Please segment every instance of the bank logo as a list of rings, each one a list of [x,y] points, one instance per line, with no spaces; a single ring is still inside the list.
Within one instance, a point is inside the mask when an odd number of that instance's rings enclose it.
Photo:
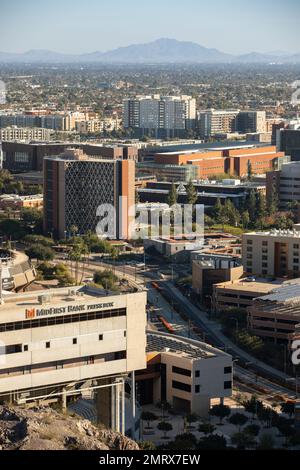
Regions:
[[[26,309],[25,315],[26,319],[30,319],[35,318],[36,315],[34,307],[33,309]]]

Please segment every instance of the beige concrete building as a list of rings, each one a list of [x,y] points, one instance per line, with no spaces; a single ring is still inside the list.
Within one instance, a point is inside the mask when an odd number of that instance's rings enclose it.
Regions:
[[[216,312],[232,308],[245,309],[253,304],[253,300],[267,294],[282,284],[280,281],[274,281],[272,282],[265,279],[258,279],[254,281],[250,278],[242,278],[244,279],[235,280],[214,285],[213,307]]]
[[[276,342],[286,342],[290,348],[292,341],[300,339],[300,309],[299,292],[300,286],[299,279],[286,282],[268,294],[255,300],[252,305],[248,310],[248,328],[254,334],[263,338],[270,338]]]
[[[279,278],[295,278],[300,277],[300,232],[299,228],[296,224],[293,230],[273,230],[266,232],[256,232],[244,234],[242,240],[243,265],[245,272],[252,275],[259,276],[269,276]]]
[[[109,401],[111,405],[109,416],[107,406],[98,408],[99,420],[111,425],[114,417],[114,427],[119,431],[122,418],[119,411],[124,408],[125,392],[125,379],[129,374],[146,367],[146,315],[145,311],[146,293],[142,292],[118,294],[109,294],[97,288],[84,286],[68,289],[64,288],[10,295],[5,296],[4,304],[0,306],[0,342],[1,346],[0,381],[0,400],[11,398],[15,403],[24,403],[41,399],[63,397],[66,406],[67,397],[87,389],[98,390],[103,402]]]
[[[243,273],[243,268],[240,262],[236,257],[223,255],[203,254],[199,254],[196,259],[192,261],[192,281],[193,291],[200,296],[210,295],[213,291],[213,285],[217,283],[236,280],[242,277]]]
[[[154,403],[165,401],[172,405],[175,410],[187,413],[195,413],[203,417],[208,417],[211,400],[217,398],[223,399],[232,396],[233,370],[232,357],[228,354],[204,343],[186,338],[174,336],[149,330],[147,337],[147,370],[138,373],[136,378],[141,395],[146,403]]]

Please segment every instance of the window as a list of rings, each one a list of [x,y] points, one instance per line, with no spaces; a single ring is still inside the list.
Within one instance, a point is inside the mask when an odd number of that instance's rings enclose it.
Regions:
[[[200,370],[196,370],[195,372],[195,376],[196,378],[200,378]]]
[[[100,334],[99,337],[99,341],[103,341],[103,334]]]
[[[126,339],[127,336],[127,332],[125,330],[124,332],[124,336]]]
[[[295,249],[299,249],[299,244],[294,244],[293,247]]]
[[[268,267],[268,263],[262,263],[262,268],[267,268]]]
[[[262,247],[263,245],[264,247],[268,246],[268,242],[267,241],[263,241],[262,243]]]
[[[248,253],[253,251],[252,247],[248,247],[247,250]]]
[[[77,338],[73,338],[73,345],[76,345],[77,343]]]
[[[20,344],[17,344],[13,345],[9,345],[5,346],[5,354],[13,354],[22,352],[22,345]]]
[[[191,385],[190,385],[176,381],[172,381],[172,388],[175,389],[191,393]]]
[[[253,240],[247,240],[247,245],[252,245],[253,244]]]
[[[46,349],[50,349],[51,345],[50,342],[46,342]]]
[[[27,352],[28,350],[28,345],[24,345],[24,352]]]
[[[230,381],[225,381],[224,384],[224,389],[227,390],[228,390],[232,389],[232,382]]]
[[[172,368],[172,372],[179,375],[183,375],[189,377],[191,377],[191,371],[186,369],[181,368],[174,366]]]
[[[24,163],[28,163],[29,161],[29,157],[28,153],[24,152],[15,152],[15,162]]]
[[[198,394],[200,393],[200,385],[196,385],[195,388],[195,393]]]
[[[232,367],[230,366],[226,367],[224,369],[224,374],[231,374],[232,372]]]

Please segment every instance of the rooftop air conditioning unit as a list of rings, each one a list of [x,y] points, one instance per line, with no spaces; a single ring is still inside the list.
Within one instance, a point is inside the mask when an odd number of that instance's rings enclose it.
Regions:
[[[40,304],[44,304],[49,303],[51,302],[52,296],[48,294],[44,295],[42,295],[38,296],[38,301]]]

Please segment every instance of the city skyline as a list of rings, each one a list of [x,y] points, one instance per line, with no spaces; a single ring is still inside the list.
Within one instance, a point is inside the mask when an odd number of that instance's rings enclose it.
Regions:
[[[242,54],[254,51],[265,53],[284,51],[288,53],[296,53],[300,37],[297,21],[300,5],[294,0],[289,0],[285,3],[267,0],[261,4],[256,0],[249,5],[246,1],[232,0],[228,3],[221,0],[216,0],[210,4],[188,0],[183,4],[176,0],[172,2],[167,0],[163,2],[153,1],[150,10],[135,0],[129,0],[126,4],[117,0],[113,6],[91,0],[82,4],[76,0],[72,2],[68,0],[61,2],[55,0],[49,5],[41,5],[35,0],[29,0],[26,4],[17,0],[10,1],[2,0],[0,8],[2,22],[0,36],[0,52],[19,53],[34,49],[46,49],[69,54],[80,54],[96,51],[103,52],[127,45],[151,42],[160,37],[168,37],[197,43],[205,47],[214,48],[230,54]],[[253,34],[245,34],[249,29],[249,25],[253,25]],[[145,18],[151,27],[145,28]],[[34,28],[28,29],[28,24],[34,24]],[[80,36],[80,45],[76,39]],[[173,21],[168,20],[171,16]]]

